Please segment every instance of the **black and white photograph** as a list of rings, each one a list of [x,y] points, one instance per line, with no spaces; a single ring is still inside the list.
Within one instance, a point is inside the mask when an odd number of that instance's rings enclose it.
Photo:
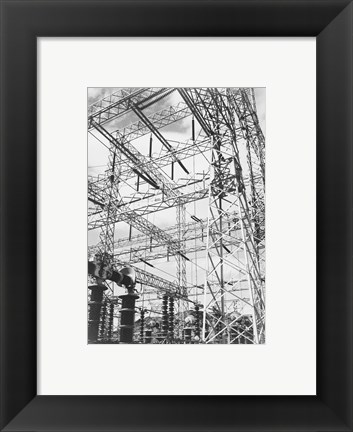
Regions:
[[[88,117],[88,301],[88,344],[265,344],[266,302],[265,297],[265,176],[266,89],[255,87],[179,88],[163,88],[89,87],[87,91]]]

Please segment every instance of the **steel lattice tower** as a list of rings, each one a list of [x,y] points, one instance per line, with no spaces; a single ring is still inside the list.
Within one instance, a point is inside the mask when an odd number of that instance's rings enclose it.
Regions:
[[[88,112],[88,132],[109,150],[108,164],[105,172],[96,177],[90,176],[88,184],[89,205],[88,230],[100,229],[99,242],[89,247],[89,257],[99,263],[108,272],[126,265],[135,269],[137,282],[143,287],[136,305],[156,319],[168,310],[165,306],[162,312],[162,299],[170,298],[169,304],[176,308],[171,312],[170,325],[175,339],[198,334],[197,325],[201,325],[200,334],[202,343],[265,343],[265,140],[257,115],[255,92],[252,88],[131,88],[119,90],[91,105]],[[187,121],[191,132],[185,141],[167,138],[169,127]],[[155,216],[174,208],[175,220],[166,226],[154,221]],[[171,262],[175,257],[175,275],[160,273],[158,267],[162,261]],[[121,222],[129,225],[130,230],[128,238],[118,234]],[[119,307],[113,284],[109,284],[112,289],[105,296]],[[165,327],[163,335],[168,334],[168,340],[160,336],[156,339],[160,343],[173,340],[173,336]],[[196,212],[189,206],[198,203],[206,210]],[[148,324],[148,315],[142,312],[144,325]],[[143,148],[142,140],[148,140],[149,146]],[[195,158],[202,158],[203,164],[195,163]],[[178,100],[167,106],[169,100]],[[120,119],[134,119],[129,122]]]

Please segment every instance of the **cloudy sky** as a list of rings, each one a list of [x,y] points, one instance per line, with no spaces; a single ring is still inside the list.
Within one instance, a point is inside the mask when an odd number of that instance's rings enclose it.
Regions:
[[[104,147],[88,133],[88,174],[94,176],[104,171],[106,168],[108,153]],[[189,138],[188,134],[191,122],[189,117],[167,127],[162,130],[164,136],[169,139],[181,140]],[[266,88],[255,88],[255,93],[258,117],[262,130],[266,134]],[[166,98],[155,104],[151,108],[144,111],[146,115],[156,112],[178,103],[182,100],[178,92],[174,92]],[[108,88],[88,88],[88,105],[92,104],[120,89],[110,87]],[[104,126],[110,131],[122,128],[139,120],[133,112],[129,112],[128,114],[120,118],[109,123]],[[138,140],[133,143],[135,144]]]

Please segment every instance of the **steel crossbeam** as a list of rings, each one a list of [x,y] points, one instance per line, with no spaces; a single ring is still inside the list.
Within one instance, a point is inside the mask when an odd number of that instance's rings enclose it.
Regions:
[[[175,283],[151,273],[129,263],[125,263],[119,260],[115,260],[117,265],[127,265],[135,270],[136,276],[136,282],[144,286],[149,287],[173,297],[182,298],[187,301],[191,301],[186,298],[181,291],[179,285]]]
[[[146,105],[154,99],[161,96],[170,94],[171,89],[161,88],[124,88],[104,98],[92,105],[88,109],[88,127],[93,128],[93,121],[98,124],[103,124],[125,114],[131,110],[133,102],[137,104]]]
[[[154,300],[147,296],[149,306],[153,309],[161,295],[176,297],[175,310],[179,318],[175,335],[182,337],[185,318],[194,297],[203,301],[202,343],[238,343],[241,338],[249,343],[265,343],[265,286],[264,282],[265,218],[265,139],[258,119],[254,89],[248,88],[131,88],[120,89],[89,107],[88,118],[90,133],[97,138],[98,133],[110,147],[110,160],[107,173],[95,179],[89,179],[88,188],[89,203],[88,230],[101,228],[100,243],[89,248],[89,254],[93,257],[104,250],[114,266],[127,265],[135,269],[137,283],[151,288],[159,294]],[[176,257],[175,279],[170,281],[140,268],[142,263],[158,270],[158,260]],[[177,225],[161,229],[144,216],[175,207]],[[191,116],[192,138],[183,142],[166,138],[177,135],[167,126]],[[193,222],[186,223],[186,204],[205,199],[209,202],[207,219],[195,217]],[[154,135],[163,146],[157,145],[158,152],[145,155],[140,151],[131,142],[148,134]],[[123,221],[140,232],[114,241],[115,225]],[[183,101],[154,112],[161,99],[167,97],[176,90]],[[137,121],[114,130],[115,122],[108,123],[130,112]],[[196,274],[187,275],[186,262],[194,269],[200,266],[199,253],[202,257],[202,273],[206,278],[201,286]],[[174,167],[177,162],[188,175],[181,175],[178,168],[176,179]],[[195,169],[195,156],[202,158],[202,163]],[[120,165],[115,175],[113,155]],[[167,175],[163,168],[171,166],[171,176]],[[194,119],[197,124],[197,138],[194,133]],[[188,174],[191,164],[194,172]]]
[[[158,242],[166,245],[173,254],[178,253],[180,246],[178,241],[174,239],[163,230],[159,228],[135,212],[131,210],[128,211],[123,214],[119,215],[119,207],[115,206],[111,201],[110,205],[106,203],[101,190],[98,193],[94,188],[94,183],[90,183],[89,190],[92,190],[92,200],[99,201],[99,206],[103,207],[104,213],[102,219],[104,223],[98,227],[109,226],[119,221],[124,221],[142,233],[148,236]],[[104,215],[109,211],[109,207],[114,207],[115,212],[112,220],[112,215],[108,218]],[[103,246],[99,243],[98,249]],[[111,250],[110,254],[114,253]]]
[[[158,130],[170,125],[191,115],[191,112],[188,106],[183,102],[179,102],[178,104],[154,113],[148,116],[146,116],[150,125],[151,124]],[[120,129],[117,130],[111,133],[114,137],[119,136],[123,136],[131,141],[146,135],[152,131],[144,121],[140,120]]]
[[[143,216],[169,208],[177,205],[179,198],[163,199],[163,195],[160,193],[147,193],[143,195],[136,195],[136,199],[130,199],[130,202],[117,201],[115,205],[120,208],[120,212],[117,216],[116,222],[121,221],[124,213],[133,209],[138,215]],[[104,184],[102,179],[89,179],[89,184],[88,191],[90,201],[94,204],[93,208],[89,210],[88,230],[92,230],[104,226],[104,212],[97,197],[99,197],[99,190]],[[208,186],[202,183],[199,189],[189,193],[182,194],[180,198],[184,204],[190,203],[207,198],[209,191]],[[249,178],[244,178],[244,184],[248,185],[250,180]],[[94,188],[96,191],[91,192]]]
[[[115,138],[105,129],[100,125],[92,121],[93,127],[118,150],[126,156],[126,160],[130,167],[147,181],[154,187],[162,190],[167,197],[177,197],[178,193],[174,191],[174,184],[166,178],[165,174],[162,174],[157,164],[150,158],[148,158],[139,152],[132,146],[128,140],[125,140],[123,136]]]
[[[225,282],[226,274],[233,271],[246,276],[248,280],[247,289],[249,300],[239,297],[239,301],[250,309],[252,315],[253,343],[260,343],[264,335],[264,320],[263,283],[262,270],[258,254],[258,248],[254,238],[253,214],[249,211],[247,194],[252,186],[252,177],[249,186],[245,186],[239,151],[240,144],[244,155],[250,138],[239,133],[243,129],[236,126],[240,120],[231,108],[231,99],[226,90],[212,89],[183,89],[191,103],[195,112],[197,110],[213,140],[211,171],[211,182],[209,186],[209,206],[207,248],[207,268],[204,292],[204,308],[211,318],[206,320],[207,313],[204,314],[203,329],[203,339],[205,343],[225,343],[231,339],[233,329],[232,324],[229,320],[229,312],[227,308],[227,301],[232,294]],[[224,236],[224,219],[227,213],[237,213],[241,226],[242,239],[238,248],[232,249],[227,248]],[[237,263],[234,251],[242,249],[242,259]]]
[[[163,233],[167,236],[167,240],[160,239],[151,245],[149,231],[145,234],[139,234],[129,237],[115,240],[114,249],[114,256],[119,259],[133,263],[141,262],[141,258],[148,261],[167,257],[174,254],[179,251],[178,247],[175,251],[169,246],[171,238],[176,238],[178,234],[179,226],[175,226],[163,229]],[[186,244],[184,252],[187,256],[194,252],[205,250],[206,246],[207,226],[207,218],[199,221],[186,224],[184,229],[183,238]],[[232,215],[228,215],[224,222],[226,227],[223,237],[226,246],[230,246],[238,244],[240,240],[239,235],[240,225],[234,225],[234,221]],[[94,256],[98,246],[91,246],[88,250],[90,256]],[[195,240],[199,242],[195,245],[189,243]],[[230,232],[229,228],[231,225],[233,229]]]
[[[174,254],[164,245],[158,245],[153,245],[151,252],[151,247],[147,245],[126,249],[116,252],[114,256],[120,259],[127,260],[131,263],[135,263],[147,261],[148,262],[161,259],[165,259]],[[202,239],[202,235],[199,231],[198,233],[185,239],[186,245],[183,252],[186,256],[190,256],[190,254],[206,250],[207,246],[205,242],[206,238]],[[234,246],[238,246],[241,240],[238,238],[234,237],[229,240],[224,240],[223,244],[228,248]],[[197,243],[188,245],[188,242],[195,241],[196,239]]]
[[[175,207],[179,203],[187,204],[195,201],[200,200],[207,198],[208,194],[208,189],[201,189],[194,192],[187,193],[178,197],[174,197],[163,200],[161,196],[158,196],[154,202],[153,200],[150,204],[146,203],[139,204],[139,202],[135,202],[135,206],[130,206],[138,215],[143,216],[156,212],[164,210],[171,207]],[[100,210],[93,210],[91,216],[88,221],[88,230],[92,230],[101,227],[105,225],[104,213]],[[128,203],[122,203],[120,206],[118,203],[117,207],[121,207],[128,212],[129,207]],[[115,222],[119,222],[120,217],[118,214]]]
[[[177,162],[186,173],[189,174],[188,170],[185,167],[182,163],[175,155],[174,150],[173,148],[161,133],[157,127],[150,120],[137,105],[133,103],[132,105],[132,109],[134,112],[147,127],[149,128],[153,135],[157,137],[157,138],[162,144],[171,154],[174,162]]]

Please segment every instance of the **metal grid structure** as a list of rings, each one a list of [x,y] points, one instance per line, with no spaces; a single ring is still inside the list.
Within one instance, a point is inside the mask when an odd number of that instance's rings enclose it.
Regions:
[[[100,306],[99,332],[94,343],[114,343],[119,341],[121,322],[121,300],[124,288],[111,281],[111,274],[124,268],[133,269],[136,276],[133,343],[246,343],[259,344],[265,342],[265,140],[257,115],[255,92],[253,88],[121,88],[88,107],[88,130],[90,143],[104,148],[107,164],[100,174],[88,177],[88,229],[95,241],[89,245],[88,258],[102,268],[99,277],[90,274],[90,280],[104,287],[102,299],[93,301],[89,290],[89,308]]]

